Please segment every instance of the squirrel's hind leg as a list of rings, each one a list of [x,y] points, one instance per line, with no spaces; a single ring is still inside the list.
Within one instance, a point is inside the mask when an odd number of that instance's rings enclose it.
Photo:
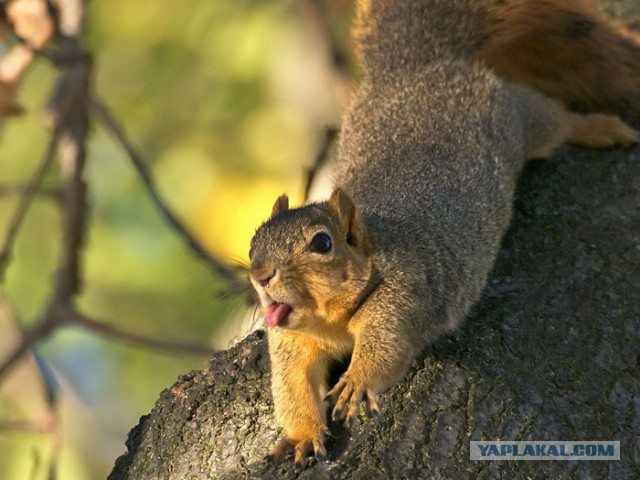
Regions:
[[[618,147],[627,148],[639,142],[638,132],[631,127],[617,116],[600,113],[593,113],[585,114],[569,111],[560,103],[531,90],[521,86],[510,85],[511,90],[515,104],[519,105],[519,113],[524,121],[524,132],[526,139],[525,158],[544,158],[550,156],[556,148],[564,144],[595,149]]]
[[[640,112],[640,35],[631,28],[617,25],[607,20],[599,11],[597,0],[549,0],[541,1],[509,0],[495,3],[491,17],[494,22],[492,30],[478,55],[499,77],[526,85],[548,96],[559,100],[571,108],[587,112],[607,112],[638,120]]]
[[[590,114],[580,114],[566,111],[564,114],[569,127],[569,131],[566,142],[572,145],[596,149],[617,146],[627,148],[639,142],[638,132],[628,125],[617,116],[596,113]]]

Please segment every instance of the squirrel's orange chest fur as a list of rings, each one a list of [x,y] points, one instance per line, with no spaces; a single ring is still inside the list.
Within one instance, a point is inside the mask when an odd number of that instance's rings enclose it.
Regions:
[[[350,353],[354,346],[354,335],[351,326],[351,319],[357,308],[361,295],[361,287],[357,287],[347,280],[330,279],[326,275],[310,273],[296,278],[298,290],[304,290],[294,314],[296,318],[289,328],[283,326],[286,330],[306,338],[305,343],[336,358],[342,357]],[[288,285],[289,289],[293,289],[293,285]]]
[[[304,343],[308,348],[313,349],[326,354],[335,359],[340,359],[350,354],[353,349],[355,340],[353,334],[349,331],[347,322],[341,322],[329,324],[321,320],[305,328],[298,330],[288,332],[292,334],[304,337]]]

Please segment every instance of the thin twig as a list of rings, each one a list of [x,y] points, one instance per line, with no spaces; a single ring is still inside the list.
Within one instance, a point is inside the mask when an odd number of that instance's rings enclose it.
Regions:
[[[3,361],[0,365],[0,384],[3,378],[13,366],[36,342],[49,335],[53,329],[59,326],[56,322],[57,320],[51,315],[45,315],[36,325],[24,333],[20,342],[8,356]]]
[[[50,423],[36,423],[24,421],[0,421],[0,431],[9,431],[25,433],[44,433],[49,434],[54,430],[55,426]]]
[[[66,66],[55,87],[47,110],[54,126],[54,130],[45,161],[31,183],[29,200],[33,197],[33,193],[38,187],[57,148],[62,172],[65,181],[63,205],[63,243],[60,263],[55,284],[55,292],[48,308],[38,323],[23,335],[21,342],[9,355],[0,366],[0,381],[17,360],[37,342],[68,321],[64,316],[54,315],[56,304],[70,303],[80,287],[80,252],[84,237],[86,211],[85,186],[82,178],[85,160],[85,147],[89,125],[89,119],[84,98],[89,87],[91,70],[91,58],[87,55],[82,55],[77,63]],[[76,37],[66,37],[59,40],[65,50],[83,53]],[[26,208],[22,207],[18,218],[21,223]]]
[[[306,0],[303,7],[305,10],[310,24],[315,30],[329,53],[333,68],[345,78],[351,77],[350,68],[350,54],[349,49],[344,47],[349,43],[340,42],[332,30],[328,27],[335,24],[338,17],[342,18],[350,13],[349,11],[352,7],[349,2],[344,2],[342,6],[334,2],[319,2],[315,0]]]
[[[49,335],[51,331],[64,325],[71,325],[83,327],[98,335],[117,340],[150,348],[158,349],[196,356],[210,356],[216,351],[212,348],[183,341],[149,337],[145,335],[126,331],[110,324],[95,320],[79,312],[69,304],[56,300],[47,310],[43,319],[24,334],[22,340],[0,365],[0,381],[18,359],[24,354],[39,340]]]
[[[22,223],[35,195],[38,190],[51,163],[55,156],[55,151],[59,136],[59,131],[56,127],[52,134],[44,156],[38,168],[35,172],[25,189],[17,208],[12,217],[2,250],[0,250],[0,282],[4,281],[4,276],[11,254],[16,237]]]
[[[20,113],[22,109],[16,100],[20,81],[26,70],[34,58],[34,49],[41,49],[49,40],[53,32],[53,26],[47,11],[47,5],[46,0],[32,1],[15,0],[2,7],[2,15],[0,19],[2,26],[10,30],[21,42],[10,49],[0,60],[0,133],[2,132],[7,118]]]
[[[325,137],[316,157],[313,163],[306,171],[306,180],[304,190],[304,201],[306,202],[309,198],[310,189],[317,173],[327,161],[329,157],[329,153],[340,129],[333,127],[327,127],[325,130]]]
[[[62,262],[57,272],[58,280],[52,302],[71,302],[80,287],[80,250],[85,236],[86,190],[83,178],[89,123],[89,115],[83,99],[90,87],[92,59],[83,49],[81,43],[81,32],[84,7],[82,0],[56,0],[50,5],[49,14],[55,22],[59,50],[63,55],[80,56],[65,64],[57,63],[58,68],[64,68],[64,76],[58,83],[49,102],[48,109],[54,119],[64,123],[59,147],[61,170],[66,181],[64,194],[61,203],[63,214],[63,235]],[[59,427],[54,433],[48,472],[48,480],[56,480],[62,448],[62,436]],[[54,328],[62,325],[68,320],[55,318],[51,305],[47,310],[45,321],[50,320]],[[73,99],[64,106],[55,103],[61,99],[70,98]],[[58,96],[65,88],[70,94]]]
[[[189,240],[189,244],[225,278],[236,284],[237,279],[232,270],[210,257],[204,249],[188,232],[164,204],[157,193],[151,178],[141,158],[104,106],[94,101],[88,101],[91,69],[91,57],[83,52],[75,37],[66,37],[63,50],[77,54],[75,63],[64,65],[64,72],[57,84],[48,107],[49,116],[56,127],[44,162],[26,189],[14,220],[11,225],[7,244],[3,256],[8,257],[15,235],[33,196],[38,189],[57,147],[65,185],[62,193],[63,227],[63,247],[55,284],[56,288],[48,307],[36,325],[24,333],[21,341],[0,365],[0,380],[18,359],[22,357],[36,342],[46,337],[59,327],[70,324],[80,326],[104,336],[149,347],[196,355],[212,355],[213,349],[173,340],[150,338],[140,334],[126,332],[116,327],[92,319],[78,312],[73,306],[73,301],[80,288],[81,280],[80,253],[84,242],[86,210],[86,187],[83,177],[86,139],[89,127],[89,107],[124,147],[156,204],[173,226]],[[75,0],[64,1],[58,0],[59,5],[75,5]]]
[[[204,346],[176,340],[149,337],[144,335],[123,330],[111,324],[95,320],[77,311],[69,305],[59,304],[54,307],[53,315],[57,317],[61,317],[62,322],[83,327],[89,329],[90,331],[112,339],[156,349],[168,350],[179,353],[197,356],[211,356],[216,351],[211,348]]]
[[[154,203],[168,222],[185,240],[189,246],[199,257],[203,258],[216,273],[232,285],[238,284],[238,277],[233,269],[209,253],[182,222],[173,214],[159,194],[144,162],[141,155],[129,140],[122,127],[118,124],[105,105],[91,96],[89,100],[90,108],[97,118],[122,146],[130,159]]]
[[[59,450],[60,440],[60,433],[58,412],[56,408],[57,390],[54,379],[45,362],[37,356],[35,352],[28,364],[32,372],[31,376],[33,381],[40,381],[43,389],[43,399],[46,406],[46,410],[44,415],[40,415],[38,419],[29,421],[0,420],[0,430],[29,433],[40,433],[49,435],[52,447],[52,457],[56,458],[56,451]],[[8,325],[10,330],[19,331],[19,322],[17,316],[8,299],[0,294],[0,315],[4,318],[4,322]]]
[[[0,197],[5,197],[20,196],[25,194],[28,190],[28,186],[22,185],[0,185]],[[45,197],[57,202],[60,201],[61,195],[61,191],[56,188],[45,188],[43,187],[34,192],[34,195]]]

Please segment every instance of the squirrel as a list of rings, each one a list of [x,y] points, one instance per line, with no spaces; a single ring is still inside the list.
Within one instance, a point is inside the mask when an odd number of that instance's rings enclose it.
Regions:
[[[326,458],[327,404],[333,407],[331,418],[353,425],[363,402],[368,416],[379,415],[378,393],[399,381],[423,347],[459,327],[468,311],[480,297],[510,221],[517,178],[527,159],[548,156],[564,142],[587,147],[629,146],[638,140],[636,132],[615,115],[572,113],[562,103],[582,99],[586,108],[592,104],[605,107],[589,96],[598,93],[614,99],[632,95],[627,91],[599,92],[589,76],[584,82],[594,88],[571,90],[573,78],[561,75],[547,91],[538,84],[545,72],[525,69],[516,57],[510,70],[508,51],[539,28],[556,38],[546,38],[545,44],[563,44],[561,59],[572,50],[583,55],[582,37],[553,24],[567,19],[552,12],[565,9],[577,18],[596,19],[590,1],[464,0],[359,0],[354,33],[365,76],[342,122],[335,172],[335,187],[328,200],[290,209],[287,195],[277,198],[270,218],[257,229],[250,246],[250,279],[258,295],[267,328],[275,415],[285,434],[268,454],[277,463],[293,450],[295,464],[304,467],[314,458]],[[331,362],[350,357],[349,367],[332,388],[327,384]],[[604,58],[609,44],[590,41],[586,44]],[[640,69],[640,55],[629,46],[627,63]],[[563,66],[550,63],[550,72],[562,72]],[[614,35],[615,30],[604,23],[596,26]],[[631,42],[618,33],[613,44]],[[611,76],[615,86],[618,71],[599,72]]]

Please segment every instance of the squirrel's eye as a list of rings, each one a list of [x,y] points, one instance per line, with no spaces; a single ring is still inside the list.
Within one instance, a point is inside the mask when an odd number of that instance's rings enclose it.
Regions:
[[[310,251],[318,253],[325,254],[330,252],[332,248],[332,240],[328,233],[320,232],[313,237],[310,243],[309,247]]]

